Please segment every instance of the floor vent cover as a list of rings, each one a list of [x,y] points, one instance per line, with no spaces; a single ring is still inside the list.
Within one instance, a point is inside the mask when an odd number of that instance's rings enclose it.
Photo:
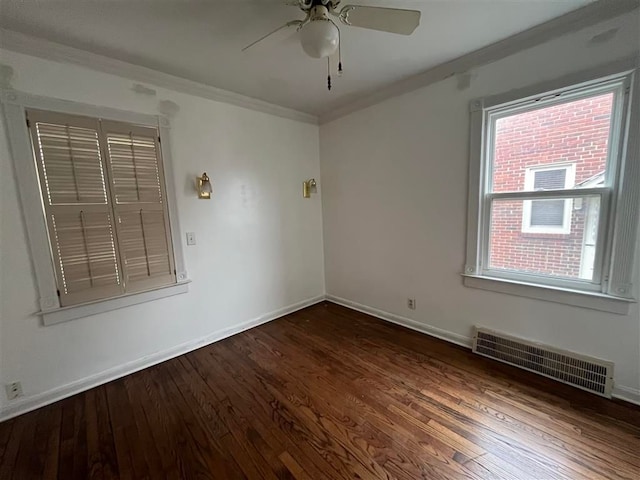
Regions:
[[[509,364],[543,375],[591,392],[610,398],[613,385],[613,363],[521,339],[483,328],[476,327],[473,339],[473,352]]]

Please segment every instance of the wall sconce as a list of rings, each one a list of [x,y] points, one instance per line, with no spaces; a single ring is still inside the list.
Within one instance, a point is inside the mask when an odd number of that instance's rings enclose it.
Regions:
[[[201,177],[196,177],[196,185],[198,193],[198,199],[210,199],[212,194],[213,190],[210,180],[205,171]]]
[[[317,191],[317,184],[315,179],[308,179],[310,180],[303,181],[303,198],[310,198],[311,193],[316,193]]]

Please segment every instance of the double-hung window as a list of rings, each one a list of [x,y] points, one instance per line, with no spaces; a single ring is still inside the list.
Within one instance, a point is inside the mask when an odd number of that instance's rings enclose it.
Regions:
[[[471,151],[467,262],[465,266],[466,284],[477,287],[477,279],[531,287],[540,287],[629,300],[633,297],[632,279],[634,242],[638,218],[638,193],[640,181],[637,146],[637,108],[631,100],[634,81],[633,71],[524,96],[507,95],[474,101],[471,105]]]
[[[40,187],[61,307],[129,294],[176,283],[176,276],[158,132],[155,128],[45,111],[27,110],[27,117],[39,178]]]

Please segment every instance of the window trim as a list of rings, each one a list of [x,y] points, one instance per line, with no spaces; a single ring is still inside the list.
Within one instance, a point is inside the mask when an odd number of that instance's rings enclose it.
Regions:
[[[602,310],[623,313],[628,312],[628,304],[636,299],[638,286],[633,284],[633,260],[638,223],[638,205],[640,201],[640,159],[638,155],[638,132],[640,128],[640,107],[635,99],[640,89],[636,58],[631,57],[602,66],[507,93],[471,101],[470,106],[471,121],[466,262],[463,273],[465,286],[569,304],[594,308],[594,299],[602,303]],[[549,196],[585,196],[591,191],[601,196],[601,207],[613,213],[606,229],[601,221],[598,238],[606,238],[597,261],[602,265],[601,282],[593,288],[582,282],[548,281],[550,277],[544,277],[544,282],[537,281],[535,276],[512,276],[500,278],[482,269],[481,261],[487,244],[486,219],[487,211],[483,189],[491,179],[484,158],[493,139],[485,138],[486,110],[495,107],[521,106],[528,103],[533,108],[543,101],[569,94],[568,97],[616,81],[623,82],[624,87],[618,108],[620,112],[617,119],[622,142],[611,142],[617,149],[610,154],[618,156],[619,170],[610,169],[605,184],[606,188],[564,190],[562,195],[552,191],[538,192]],[[610,307],[611,303],[623,303],[623,309]],[[517,197],[526,198],[529,192],[518,192]],[[492,193],[491,198],[501,197],[500,193]],[[503,288],[503,283],[509,283],[509,289]],[[564,293],[558,297],[554,292]]]
[[[523,200],[523,215],[521,229],[522,233],[565,235],[570,234],[571,220],[571,216],[573,205],[573,199],[564,199],[563,221],[563,225],[559,227],[551,226],[531,226],[531,220],[532,202],[535,200]],[[563,164],[554,164],[530,167],[526,168],[525,173],[525,191],[532,191],[535,180],[535,173],[543,171],[566,170],[564,189],[568,189],[573,188],[575,181],[575,163],[565,163]]]
[[[178,212],[170,140],[170,123],[168,117],[126,111],[30,94],[10,89],[1,89],[0,97],[22,209],[39,296],[40,314],[45,325],[61,322],[167,296],[186,292],[189,280],[185,266],[181,231]],[[32,151],[30,134],[26,122],[26,109],[35,109],[96,118],[152,127],[158,130],[161,139],[160,148],[163,163],[169,220],[176,274],[176,284],[161,287],[144,292],[134,292],[106,299],[61,308],[58,296],[55,270],[51,256],[46,221],[39,192],[34,196],[33,190],[39,179]]]
[[[50,309],[39,312],[42,317],[44,325],[51,325],[67,321],[114,310],[126,307],[188,292],[188,286],[190,279],[173,284],[167,285],[144,291],[138,291],[106,299],[69,306]]]
[[[578,85],[573,85],[551,92],[542,92],[538,96],[483,108],[482,114],[485,119],[482,134],[486,141],[487,147],[482,151],[481,168],[485,175],[481,192],[481,201],[480,210],[484,212],[482,219],[482,248],[477,270],[481,276],[511,280],[551,287],[564,287],[576,291],[602,292],[604,287],[602,283],[604,270],[605,249],[608,244],[604,241],[611,223],[607,221],[613,215],[610,200],[616,190],[613,185],[618,166],[622,160],[619,156],[616,140],[622,126],[618,124],[625,111],[625,86],[627,78],[623,75],[605,79],[598,79]],[[495,127],[497,120],[513,114],[538,110],[545,105],[553,106],[595,96],[602,92],[617,92],[614,108],[610,142],[613,146],[607,161],[606,177],[608,181],[602,187],[540,191],[492,192],[493,170],[492,155],[495,139]],[[576,278],[565,278],[514,270],[493,269],[489,265],[491,215],[494,200],[502,198],[512,200],[533,200],[543,198],[586,198],[592,195],[599,196],[601,204],[601,212],[610,212],[606,215],[600,215],[599,220],[593,276],[591,280]],[[486,259],[487,266],[482,266],[482,259]],[[612,158],[616,159],[611,166],[609,163]]]

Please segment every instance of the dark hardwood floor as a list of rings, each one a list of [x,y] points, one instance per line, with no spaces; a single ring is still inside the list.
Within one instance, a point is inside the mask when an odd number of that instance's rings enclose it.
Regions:
[[[612,401],[473,355],[464,349],[329,303],[323,303],[177,358],[0,424],[0,479],[168,478],[273,479],[395,478],[400,479],[482,478],[545,479],[559,478],[582,479],[640,479],[640,409],[624,403]]]

